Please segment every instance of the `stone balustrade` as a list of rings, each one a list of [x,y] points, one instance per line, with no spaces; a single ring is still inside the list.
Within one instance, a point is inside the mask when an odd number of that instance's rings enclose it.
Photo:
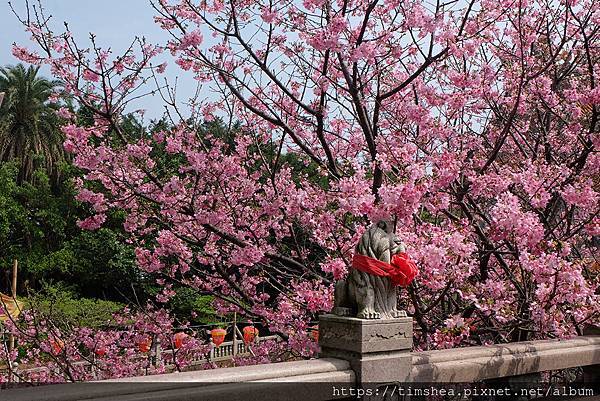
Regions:
[[[525,375],[546,371],[596,365],[600,365],[600,336],[586,336],[565,340],[546,340],[452,349],[412,353],[411,382],[473,382],[491,379]]]
[[[30,388],[10,390],[11,400],[65,401],[78,400],[84,395],[86,400],[213,400],[225,399],[230,400],[323,400],[336,398],[335,388],[398,382],[407,383],[470,383],[493,379],[530,375],[544,371],[583,367],[588,381],[592,383],[600,383],[600,337],[597,333],[565,340],[546,340],[419,352],[412,352],[412,319],[406,318],[372,321],[327,315],[321,317],[319,325],[319,340],[323,351],[320,359],[177,373],[118,379],[100,382],[58,385],[35,389]]]

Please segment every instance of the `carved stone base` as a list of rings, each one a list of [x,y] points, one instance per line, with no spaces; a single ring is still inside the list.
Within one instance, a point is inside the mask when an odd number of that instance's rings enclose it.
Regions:
[[[405,382],[409,379],[412,362],[412,358],[410,352],[412,348],[412,319],[407,317],[392,319],[370,320],[339,316],[328,314],[319,317],[319,344],[321,348],[321,357],[331,357],[348,360],[356,374],[359,384],[377,383]]]

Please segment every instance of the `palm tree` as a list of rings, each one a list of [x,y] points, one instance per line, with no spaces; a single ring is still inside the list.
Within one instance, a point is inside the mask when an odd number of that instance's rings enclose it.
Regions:
[[[39,67],[30,66],[27,68],[21,65],[0,68],[0,91],[5,93],[3,101],[0,105],[0,162],[15,161],[19,164],[19,183],[32,180],[34,171],[40,167],[44,167],[52,180],[56,182],[59,177],[58,167],[60,162],[65,160],[65,154],[62,146],[63,138],[59,128],[59,118],[55,112],[58,106],[50,101],[50,96],[60,85],[58,81],[54,81],[38,76]]]

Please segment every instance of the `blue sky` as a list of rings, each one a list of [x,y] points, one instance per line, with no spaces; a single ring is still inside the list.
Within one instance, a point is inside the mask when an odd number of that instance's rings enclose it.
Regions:
[[[87,46],[90,31],[95,34],[97,43],[103,47],[112,47],[116,54],[125,49],[135,36],[145,36],[150,43],[164,43],[168,38],[167,33],[162,31],[153,21],[154,11],[147,0],[42,0],[47,15],[52,15],[52,27],[61,33],[64,27],[63,22],[68,22],[71,30],[79,43]],[[0,0],[0,65],[14,64],[18,62],[11,54],[11,47],[14,42],[23,45],[36,46],[30,40],[28,35],[11,11],[7,0]],[[153,98],[147,97],[136,107],[145,107],[148,111],[148,116],[152,118],[160,116],[162,112],[162,102],[159,96]],[[195,83],[190,76],[181,76],[182,72],[174,63],[170,63],[167,74],[170,80],[180,75],[179,86],[183,91],[186,87],[185,82]],[[12,0],[14,8],[19,12],[25,12],[25,0]],[[187,85],[189,96],[194,85]],[[37,0],[30,0],[31,5]]]

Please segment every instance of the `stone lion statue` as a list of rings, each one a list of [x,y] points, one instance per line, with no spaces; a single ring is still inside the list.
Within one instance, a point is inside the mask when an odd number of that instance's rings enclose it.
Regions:
[[[390,277],[367,273],[356,268],[356,260],[362,256],[363,260],[375,259],[389,266],[395,254],[405,252],[405,246],[393,232],[393,226],[390,221],[382,220],[370,227],[362,236],[356,247],[353,265],[346,278],[337,282],[335,288],[333,313],[342,316],[351,316],[364,319],[386,319],[402,317],[407,317],[406,312],[397,310],[397,293],[396,286]]]

